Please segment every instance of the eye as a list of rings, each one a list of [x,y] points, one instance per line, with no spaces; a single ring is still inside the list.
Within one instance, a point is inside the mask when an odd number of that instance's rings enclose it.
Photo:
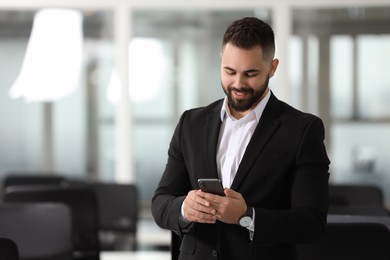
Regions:
[[[227,69],[225,69],[225,73],[229,75],[234,75],[237,73],[233,70]]]
[[[250,77],[254,77],[258,75],[258,73],[256,72],[250,72],[245,74],[247,75],[245,76]]]
[[[255,69],[251,70],[249,70],[245,71],[245,76],[248,77],[255,77],[259,75],[260,71]]]

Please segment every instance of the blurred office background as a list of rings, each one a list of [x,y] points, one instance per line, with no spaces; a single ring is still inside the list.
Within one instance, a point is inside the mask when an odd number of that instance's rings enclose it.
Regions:
[[[226,28],[233,20],[246,16],[255,16],[265,20],[273,26],[277,39],[277,56],[281,61],[280,69],[269,84],[276,96],[300,109],[320,116],[326,124],[326,143],[331,161],[331,183],[374,184],[384,191],[386,206],[390,206],[390,3],[386,0],[302,1],[297,0],[263,1],[179,1],[173,0],[157,1],[116,1],[22,0],[0,1],[0,179],[13,172],[42,172],[46,174],[58,174],[75,180],[126,183],[135,183],[139,189],[140,221],[152,222],[150,211],[151,197],[165,167],[169,142],[179,117],[185,109],[204,105],[223,97],[219,76],[221,38]],[[41,34],[45,48],[33,49],[41,44],[33,41],[33,31],[44,30],[38,28],[37,15],[48,8],[65,8],[78,18],[79,23],[61,22],[61,15],[55,15],[41,24],[47,31]],[[61,39],[62,32],[66,33],[69,24],[71,33]]]

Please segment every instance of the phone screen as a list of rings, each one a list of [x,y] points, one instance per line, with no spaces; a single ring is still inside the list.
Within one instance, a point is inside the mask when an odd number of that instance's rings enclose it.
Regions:
[[[198,183],[201,190],[205,192],[211,193],[223,196],[225,196],[224,191],[221,180],[217,179],[208,179],[204,178],[202,179],[198,179]]]

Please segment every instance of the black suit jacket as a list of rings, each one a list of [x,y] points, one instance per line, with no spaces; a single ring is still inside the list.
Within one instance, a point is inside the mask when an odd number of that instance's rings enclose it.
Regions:
[[[174,231],[182,237],[179,259],[292,259],[296,259],[296,252],[294,244],[312,242],[322,235],[326,220],[328,205],[328,179],[329,161],[324,144],[324,129],[322,121],[316,116],[301,112],[280,101],[272,93],[256,129],[247,147],[231,187],[234,190],[242,194],[247,204],[255,208],[255,233],[251,242],[248,230],[240,226],[219,222],[212,224],[195,223],[189,233],[184,233],[179,227],[179,217],[183,200],[190,190],[199,189],[197,182],[198,178],[218,178],[216,160],[217,145],[221,123],[220,112],[223,100],[217,101],[206,107],[194,109],[184,112],[177,126],[170,144],[167,164],[152,201],[152,211],[155,221],[160,227]]]

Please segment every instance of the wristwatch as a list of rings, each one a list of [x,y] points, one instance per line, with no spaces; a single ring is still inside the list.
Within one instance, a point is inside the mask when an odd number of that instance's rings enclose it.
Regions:
[[[247,209],[245,215],[239,219],[239,225],[246,228],[250,225],[253,219],[253,208],[248,206],[247,205]]]

